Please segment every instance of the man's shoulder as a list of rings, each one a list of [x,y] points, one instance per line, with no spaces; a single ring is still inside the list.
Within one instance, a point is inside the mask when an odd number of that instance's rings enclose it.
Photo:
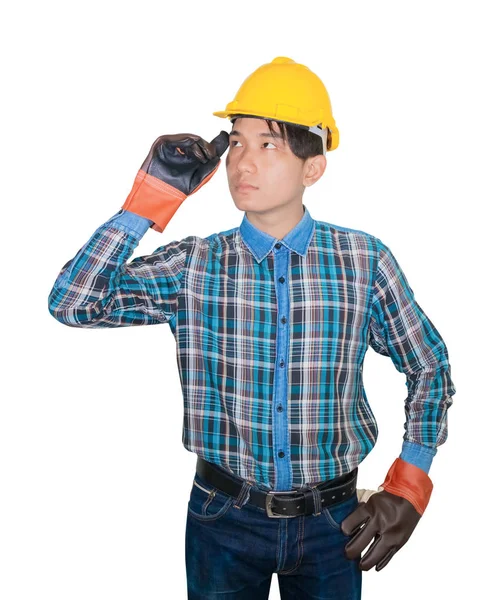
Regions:
[[[204,238],[203,239],[210,243],[221,239],[222,240],[225,238],[232,238],[234,237],[236,232],[239,228],[240,227],[236,227],[222,231],[214,233]]]
[[[230,229],[213,233],[205,237],[195,235],[191,235],[184,238],[184,240],[189,247],[208,248],[212,246],[223,245],[224,242],[230,243],[239,227],[235,227]]]
[[[357,237],[366,242],[375,245],[382,241],[375,235],[363,230],[348,227],[324,221],[316,220],[316,223],[321,230],[335,235],[345,234],[351,236]]]

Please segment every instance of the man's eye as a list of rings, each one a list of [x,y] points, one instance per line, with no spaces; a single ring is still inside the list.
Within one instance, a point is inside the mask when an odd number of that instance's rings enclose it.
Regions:
[[[232,140],[230,144],[232,146],[234,146],[234,144],[241,143],[237,140]],[[276,145],[271,142],[264,142],[264,144],[271,144],[275,146]]]

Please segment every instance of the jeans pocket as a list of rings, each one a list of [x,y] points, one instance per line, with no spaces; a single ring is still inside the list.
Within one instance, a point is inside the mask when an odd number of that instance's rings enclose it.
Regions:
[[[206,482],[196,473],[194,479],[188,503],[188,514],[201,521],[215,521],[223,517],[232,505],[236,499],[233,497],[211,486]]]
[[[343,533],[341,529],[341,524],[357,507],[359,503],[358,501],[357,492],[355,492],[350,498],[344,501],[327,507],[323,509],[322,513],[331,527],[340,532]]]

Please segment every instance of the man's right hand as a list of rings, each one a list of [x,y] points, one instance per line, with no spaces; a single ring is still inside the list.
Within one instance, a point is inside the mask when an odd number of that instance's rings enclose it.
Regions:
[[[229,144],[229,134],[223,130],[209,143],[199,136],[190,133],[159,136],[153,144],[136,177],[133,187],[122,208],[149,219],[153,221],[152,228],[161,233],[186,197],[194,193],[209,181],[220,165],[222,156]]]

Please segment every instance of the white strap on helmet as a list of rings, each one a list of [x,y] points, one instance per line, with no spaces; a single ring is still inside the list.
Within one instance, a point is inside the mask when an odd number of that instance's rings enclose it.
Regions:
[[[323,154],[326,155],[327,151],[327,139],[328,129],[326,128],[321,129],[320,125],[315,125],[317,126],[313,126],[309,127],[309,131],[321,137],[323,145]]]

